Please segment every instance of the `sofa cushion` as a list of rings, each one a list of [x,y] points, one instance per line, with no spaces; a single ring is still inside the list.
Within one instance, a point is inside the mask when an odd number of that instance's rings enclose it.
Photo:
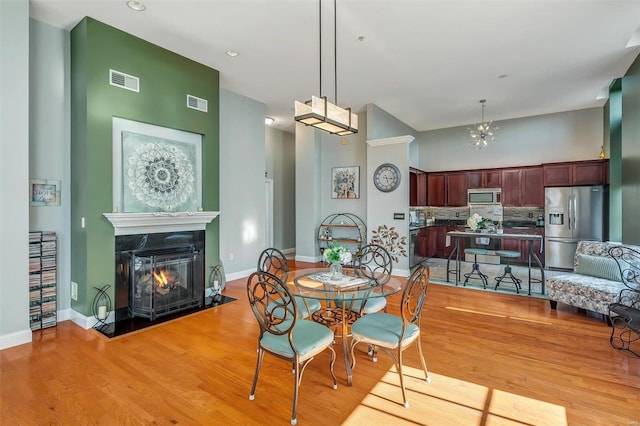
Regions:
[[[550,300],[564,303],[604,314],[608,314],[608,305],[616,300],[619,293],[624,287],[623,282],[619,282],[582,274],[568,273],[570,274],[559,275],[548,278],[546,282],[547,294]]]
[[[593,276],[614,281],[621,281],[620,270],[615,260],[610,257],[603,257],[584,254],[578,254],[577,262],[575,273]]]

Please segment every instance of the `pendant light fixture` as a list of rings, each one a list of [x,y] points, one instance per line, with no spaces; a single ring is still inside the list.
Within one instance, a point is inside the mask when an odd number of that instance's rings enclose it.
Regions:
[[[322,0],[319,0],[319,58],[320,70],[319,74],[320,92],[320,97],[312,96],[311,100],[304,102],[295,101],[295,120],[308,126],[312,126],[330,133],[342,136],[358,133],[358,119],[357,115],[352,113],[350,108],[342,108],[338,106],[337,93],[337,19],[336,0],[334,0],[334,93],[334,103],[329,102],[326,96],[322,96]]]
[[[478,149],[486,148],[489,142],[494,143],[495,141],[494,132],[499,128],[492,125],[492,121],[484,122],[484,111],[486,100],[484,99],[479,100],[482,109],[481,122],[470,129],[469,140],[469,144]]]

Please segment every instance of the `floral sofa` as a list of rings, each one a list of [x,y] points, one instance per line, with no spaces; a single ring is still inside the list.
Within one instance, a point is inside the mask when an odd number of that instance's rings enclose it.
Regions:
[[[546,278],[546,288],[551,308],[555,310],[559,302],[599,313],[606,316],[609,314],[608,305],[613,302],[624,287],[620,275],[620,270],[616,262],[609,254],[609,248],[617,244],[606,242],[579,241],[574,259],[574,272],[554,276]],[[640,247],[626,246],[639,251]]]

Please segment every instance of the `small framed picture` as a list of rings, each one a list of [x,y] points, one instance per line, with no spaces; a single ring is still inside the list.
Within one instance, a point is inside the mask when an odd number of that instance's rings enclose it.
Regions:
[[[60,206],[60,202],[61,180],[52,180],[30,179],[30,189],[29,193],[30,197],[30,206]]]
[[[332,199],[359,199],[359,166],[353,166],[351,167],[338,167],[332,168]]]

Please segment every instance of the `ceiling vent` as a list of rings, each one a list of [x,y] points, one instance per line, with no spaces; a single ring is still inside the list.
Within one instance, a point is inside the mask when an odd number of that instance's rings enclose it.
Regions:
[[[187,95],[187,107],[189,108],[198,110],[204,112],[208,112],[208,102],[207,100],[190,95]]]
[[[110,84],[114,86],[129,90],[136,92],[139,92],[139,78],[111,69],[110,70]]]

